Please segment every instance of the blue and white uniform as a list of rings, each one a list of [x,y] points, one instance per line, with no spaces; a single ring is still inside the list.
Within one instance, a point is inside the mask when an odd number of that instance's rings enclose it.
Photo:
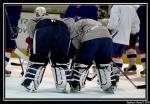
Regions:
[[[30,56],[29,61],[27,72],[26,72],[24,81],[22,83],[23,86],[28,89],[32,91],[37,90],[37,89],[41,82],[47,63],[50,62],[52,67],[51,69],[53,73],[55,81],[56,88],[63,90],[65,90],[66,84],[67,84],[67,80],[66,71],[68,71],[68,67],[67,65],[69,61],[68,56],[68,50],[70,39],[70,34],[67,25],[63,22],[59,20],[54,20],[49,18],[46,14],[45,8],[41,7],[38,7],[38,13],[42,12],[42,14],[38,17],[29,21],[28,26],[28,33],[29,33],[32,46],[33,47],[31,51],[32,51]]]
[[[106,91],[111,88],[112,88],[111,77],[112,72],[110,62],[111,64],[112,50],[112,39],[107,27],[101,26],[103,25],[99,22],[92,19],[80,19],[79,21],[75,22],[74,19],[70,18],[68,19],[64,19],[64,22],[69,25],[68,26],[70,30],[70,37],[72,40],[73,45],[75,46],[78,51],[77,52],[75,56],[74,63],[72,69],[72,78],[71,89],[74,91],[79,91],[84,87],[86,79],[86,75],[87,77],[89,67],[93,64],[93,60],[95,62],[97,70],[98,78],[100,80],[101,88],[105,91]]]

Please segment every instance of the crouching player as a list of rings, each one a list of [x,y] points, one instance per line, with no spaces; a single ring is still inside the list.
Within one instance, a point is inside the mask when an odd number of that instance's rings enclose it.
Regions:
[[[111,59],[112,53],[112,41],[111,36],[107,28],[101,25],[101,23],[92,19],[79,19],[79,20],[75,22],[73,18],[68,18],[65,20],[64,18],[64,22],[70,26],[71,34],[70,38],[72,39],[72,42],[78,51],[75,56],[74,63],[72,69],[72,76],[71,74],[72,80],[70,84],[71,86],[71,92],[76,92],[81,91],[81,90],[85,85],[86,78],[88,73],[88,70],[93,63],[93,61],[95,62],[97,71],[98,80],[100,80],[100,86],[104,91],[105,92],[110,93],[114,93],[114,89],[116,84],[115,79],[113,79],[113,77],[115,74],[113,73],[111,64],[112,58]]]
[[[32,47],[30,51],[30,56],[27,70],[25,74],[23,82],[20,84],[23,86],[28,90],[30,91],[34,91],[37,90],[42,80],[45,69],[48,62],[51,62],[52,70],[53,75],[54,77],[56,88],[62,91],[64,91],[66,87],[67,83],[68,74],[69,74],[68,66],[69,60],[67,56],[70,38],[70,33],[69,33],[67,25],[63,22],[59,20],[53,20],[48,17],[46,13],[46,9],[43,7],[37,7],[36,10],[35,8],[36,18],[31,20],[29,23],[28,28],[30,36],[30,43]]]

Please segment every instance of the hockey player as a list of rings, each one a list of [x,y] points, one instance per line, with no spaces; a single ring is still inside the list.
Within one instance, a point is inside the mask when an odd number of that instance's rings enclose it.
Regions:
[[[95,62],[97,70],[98,78],[100,81],[100,85],[102,89],[106,92],[113,93],[114,91],[115,79],[113,79],[114,74],[111,67],[111,58],[112,40],[109,32],[107,28],[101,25],[101,23],[92,19],[81,19],[75,23],[74,24],[75,20],[72,18],[70,18],[63,21],[67,24],[69,24],[68,26],[71,31],[71,35],[70,37],[72,40],[73,45],[78,49],[78,52],[76,53],[72,69],[72,80],[70,84],[71,84],[71,91],[76,92],[80,91],[85,85],[86,75],[87,77],[89,67],[93,64],[93,60]]]
[[[130,38],[130,45],[125,48],[126,54],[129,62],[129,66],[124,68],[124,72],[127,74],[136,74],[137,73],[136,70],[137,70],[136,63],[137,52],[136,49],[137,35],[132,35],[131,33]]]
[[[77,19],[79,17],[85,18],[89,18],[92,19],[97,20],[97,9],[96,5],[90,5],[78,4],[76,5],[69,5],[63,16],[63,18],[68,18],[69,17]]]
[[[19,22],[22,6],[20,5],[6,5],[5,8],[4,12],[5,11],[4,15],[5,13],[5,30],[4,34],[5,42],[5,66],[7,66],[8,62],[9,62],[12,51],[16,49],[16,44],[15,39],[17,38],[18,32],[18,20]],[[11,72],[12,71],[5,70],[5,72],[6,76],[10,76]]]
[[[134,5],[113,5],[110,13],[110,17],[108,21],[108,25],[107,26],[109,30],[112,35],[113,43],[113,59],[117,66],[116,68],[116,65],[113,69],[117,72],[118,68],[117,67],[123,68],[122,67],[123,62],[122,59],[122,55],[124,51],[124,48],[128,45],[129,45],[130,34],[136,35],[136,33],[138,33],[140,28],[139,25],[140,25],[140,21],[136,12],[136,9],[132,6]],[[119,79],[118,80],[119,82]]]
[[[134,35],[135,34],[130,34],[130,38],[129,47],[128,45],[125,49],[127,57],[129,62],[129,66],[125,68],[124,69],[125,73],[128,74],[136,74],[137,67],[136,66],[136,60],[137,54],[136,49],[136,45],[138,37],[138,34]],[[141,5],[133,5],[133,7],[137,10],[140,6]]]
[[[51,69],[53,74],[56,87],[59,90],[64,91],[67,85],[67,80],[68,76],[67,75],[69,74],[68,65],[67,65],[69,61],[68,56],[67,58],[69,43],[70,39],[70,35],[68,29],[68,28],[65,23],[59,20],[53,20],[49,18],[44,7],[37,7],[35,10],[36,17],[30,21],[29,20],[28,26],[28,30],[30,37],[30,42],[32,47],[31,51],[31,55],[30,55],[28,68],[25,74],[24,79],[22,83],[23,86],[30,91],[34,91],[37,90],[42,80],[43,75],[47,64],[49,62],[51,62]]]
[[[139,36],[139,45],[140,55],[141,61],[143,68],[144,69],[140,72],[141,76],[145,76],[146,72],[146,28],[147,30],[146,25],[146,6],[144,5],[142,5],[138,8],[137,13],[139,17],[141,25],[140,23],[140,30],[138,34]]]

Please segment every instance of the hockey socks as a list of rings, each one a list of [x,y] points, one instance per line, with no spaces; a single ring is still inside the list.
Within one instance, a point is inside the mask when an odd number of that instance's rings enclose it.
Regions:
[[[125,74],[136,74],[137,67],[136,66],[136,57],[137,57],[135,48],[131,47],[128,47],[126,50],[127,57],[129,62],[129,66],[125,68],[124,67],[124,71],[127,73]]]

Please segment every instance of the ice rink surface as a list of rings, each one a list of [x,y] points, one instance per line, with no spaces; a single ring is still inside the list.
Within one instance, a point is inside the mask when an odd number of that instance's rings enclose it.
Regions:
[[[109,99],[114,100],[142,100],[146,99],[146,89],[137,89],[123,76],[120,77],[120,82],[119,80],[117,91],[116,89],[115,94],[111,94],[105,93],[101,90],[99,85],[97,83],[97,78],[96,78],[92,81],[87,81],[86,84],[85,88],[79,93],[61,93],[56,90],[55,87],[52,74],[51,72],[50,65],[47,66],[41,85],[39,87],[38,91],[34,93],[30,93],[26,91],[24,87],[21,86],[22,78],[21,74],[20,76],[21,71],[21,67],[19,66],[14,66],[9,63],[7,67],[6,66],[7,69],[12,71],[11,77],[6,77],[5,79],[4,94],[4,98],[7,100],[23,100],[40,100],[38,99],[45,100],[105,100]],[[141,65],[137,65],[137,74],[133,75],[129,75],[129,78],[137,85],[141,85],[145,84],[145,78],[142,78],[139,73],[143,69]],[[12,58],[10,62],[14,62],[19,63],[19,59],[15,58]],[[127,64],[124,64],[123,67],[127,66]],[[92,71],[90,68],[90,73],[92,73]],[[69,91],[69,86],[68,89]]]

